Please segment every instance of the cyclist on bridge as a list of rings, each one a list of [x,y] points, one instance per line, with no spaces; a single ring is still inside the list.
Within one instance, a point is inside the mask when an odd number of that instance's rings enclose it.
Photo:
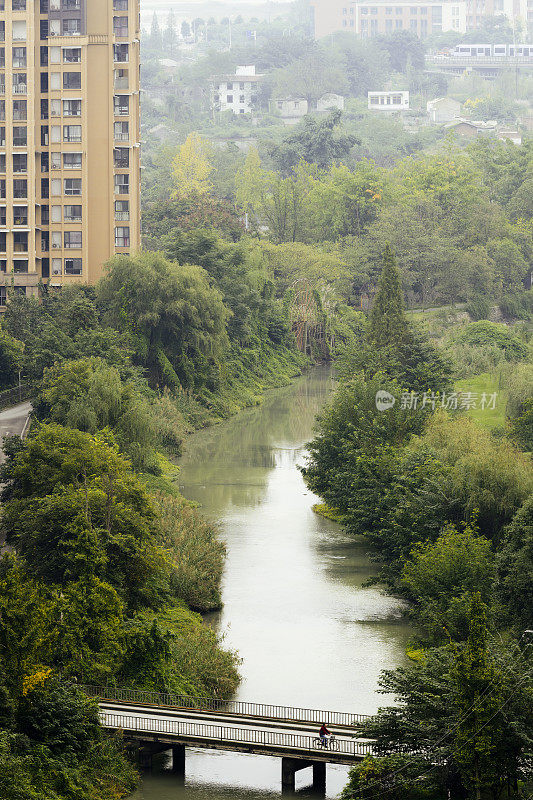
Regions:
[[[327,737],[331,735],[331,733],[327,728],[325,723],[323,723],[320,729],[319,734],[321,741],[323,747],[327,748],[328,744],[327,741]]]

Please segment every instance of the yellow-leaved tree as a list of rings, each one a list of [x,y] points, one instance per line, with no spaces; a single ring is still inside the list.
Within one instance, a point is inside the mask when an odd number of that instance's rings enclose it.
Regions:
[[[183,198],[198,198],[209,194],[212,188],[209,177],[213,169],[211,161],[212,149],[210,143],[196,132],[191,132],[184,143],[180,147],[172,163],[172,172],[175,183],[174,197]]]

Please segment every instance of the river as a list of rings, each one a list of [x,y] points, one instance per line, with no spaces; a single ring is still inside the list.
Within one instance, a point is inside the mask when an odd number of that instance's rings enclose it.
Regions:
[[[185,496],[200,503],[205,514],[219,522],[228,553],[222,589],[224,610],[209,620],[225,635],[226,646],[237,649],[242,659],[242,681],[236,699],[365,713],[376,711],[382,697],[375,692],[380,671],[402,662],[409,630],[399,620],[397,603],[376,589],[361,586],[372,571],[363,545],[344,538],[336,524],[314,514],[312,507],[318,500],[306,487],[296,466],[305,460],[305,443],[311,439],[315,417],[334,390],[330,370],[316,368],[288,387],[268,392],[263,405],[249,409],[224,423],[191,435],[181,465],[180,488]],[[180,786],[174,776],[157,772],[146,777],[137,798],[144,800],[269,800],[280,796],[280,761],[273,758],[190,749],[187,753],[185,786]],[[335,797],[346,781],[347,767],[328,766],[327,797]],[[306,770],[297,774],[297,781],[307,782]]]

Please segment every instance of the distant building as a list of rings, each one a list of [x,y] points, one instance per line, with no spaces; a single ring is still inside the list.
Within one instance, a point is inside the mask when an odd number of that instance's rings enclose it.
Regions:
[[[519,147],[522,143],[522,136],[520,132],[516,130],[502,129],[497,132],[497,138],[502,141],[510,141]]]
[[[459,117],[461,110],[461,103],[450,97],[441,97],[427,102],[427,111],[431,122],[436,124],[449,122],[458,117]]]
[[[443,32],[454,31],[463,34],[467,28],[467,13],[471,3],[477,0],[429,0],[425,2],[400,0],[310,0],[313,12],[315,38],[319,39],[337,31],[351,32],[364,38],[390,34],[398,30],[407,30],[415,33],[422,38]],[[533,2],[533,0],[517,0],[517,2]],[[488,0],[495,3],[500,0]]]
[[[345,101],[344,96],[333,93],[325,93],[317,102],[317,111],[326,111],[333,109],[344,110],[345,105]]]
[[[292,125],[296,124],[308,113],[309,109],[308,101],[306,99],[297,97],[291,97],[287,98],[281,98],[271,101],[270,108],[271,112],[279,116],[286,125]]]
[[[387,112],[395,112],[409,110],[409,91],[372,91],[368,93],[368,109],[373,110]]]
[[[468,138],[474,138],[480,136],[492,136],[496,134],[498,124],[494,121],[485,122],[468,120],[463,118],[459,118],[444,125],[444,127],[448,130],[460,136]]]
[[[238,66],[234,75],[224,75],[213,78],[212,83],[213,93],[212,104],[215,111],[224,111],[229,110],[236,115],[252,114],[259,83],[263,77],[262,73],[257,75],[255,65],[246,66]]]

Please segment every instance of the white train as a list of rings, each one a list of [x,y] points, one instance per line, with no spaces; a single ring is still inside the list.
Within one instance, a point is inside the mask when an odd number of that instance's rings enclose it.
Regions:
[[[515,56],[533,60],[533,44],[458,44],[448,54],[453,57],[473,57],[477,58],[492,57],[499,57],[506,58]]]

